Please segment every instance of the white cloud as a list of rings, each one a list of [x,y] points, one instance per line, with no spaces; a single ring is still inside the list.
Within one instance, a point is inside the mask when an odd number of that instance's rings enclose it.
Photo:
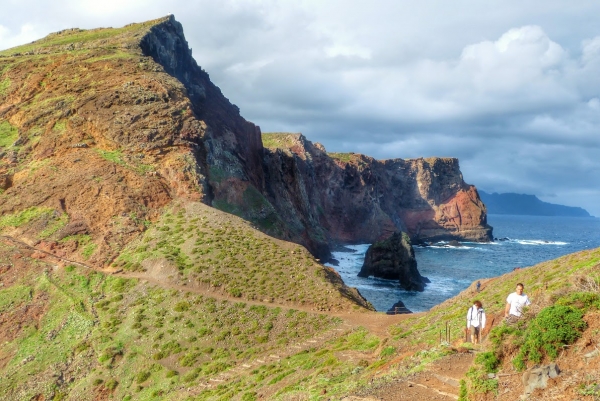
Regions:
[[[41,35],[37,32],[35,27],[31,24],[27,23],[19,27],[18,31],[14,31],[0,24],[0,49],[5,49],[17,46],[22,44],[27,43],[39,38]]]

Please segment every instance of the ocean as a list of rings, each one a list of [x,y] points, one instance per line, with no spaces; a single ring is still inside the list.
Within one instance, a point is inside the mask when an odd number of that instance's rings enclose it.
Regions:
[[[431,280],[423,292],[411,292],[402,290],[397,282],[390,280],[357,277],[364,260],[364,256],[369,244],[346,245],[352,251],[334,252],[332,256],[340,262],[338,266],[329,265],[338,271],[346,284],[359,290],[363,296],[373,304],[378,311],[386,311],[395,303],[400,300],[413,312],[425,311],[462,291],[478,279],[493,277],[512,271],[515,267],[525,267],[581,250],[600,247],[600,218],[499,215],[488,215],[488,223],[494,227],[493,234],[495,238],[506,240],[484,243],[462,242],[462,246],[451,246],[443,242],[427,247],[414,247],[419,272]]]

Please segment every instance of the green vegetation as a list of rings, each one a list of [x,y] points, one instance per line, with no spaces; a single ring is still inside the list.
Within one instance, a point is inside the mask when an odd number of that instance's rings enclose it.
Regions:
[[[354,157],[354,153],[343,153],[327,152],[328,156],[334,159],[338,160],[342,162],[347,163],[352,161]]]
[[[0,147],[10,147],[18,138],[18,130],[14,127],[7,121],[2,121],[0,124]]]
[[[475,366],[470,368],[466,375],[468,383],[467,384],[468,393],[471,394],[490,393],[497,394],[498,390],[498,380],[494,378],[488,378],[486,371],[480,367],[482,366]]]
[[[60,120],[62,121],[57,121],[53,127],[52,130],[59,133],[63,133],[66,129],[67,124],[65,120]]]
[[[301,134],[285,133],[262,133],[261,137],[262,143],[265,148],[276,149],[278,148],[283,149],[289,149],[297,140],[296,138]]]
[[[468,391],[466,382],[463,378],[459,383],[459,394],[458,401],[468,401],[467,395],[468,397]]]
[[[415,317],[392,328],[393,337],[381,339],[362,327],[342,329],[340,319],[301,310],[299,304],[314,309],[348,309],[333,286],[325,281],[324,269],[302,248],[270,239],[233,216],[223,215],[199,203],[171,209],[153,223],[140,239],[132,242],[114,263],[128,272],[159,268],[159,279],[190,291],[163,288],[157,284],[103,274],[73,266],[44,273],[41,265],[0,291],[0,311],[6,319],[16,319],[20,310],[35,310],[36,305],[46,305],[38,324],[22,324],[16,334],[2,347],[8,357],[0,388],[1,394],[18,394],[28,399],[40,393],[50,400],[61,394],[82,398],[94,391],[109,391],[114,399],[186,399],[188,386],[198,389],[192,400],[249,399],[323,399],[341,397],[365,387],[375,375],[383,381],[424,371],[433,362],[457,351],[447,344],[438,344],[440,327],[462,323],[471,297],[453,299],[437,307],[422,318]],[[540,305],[515,325],[500,324],[489,336],[491,347],[480,351],[460,386],[459,400],[499,391],[498,379],[488,375],[511,365],[522,354],[523,363],[531,364],[550,359],[582,333],[584,313],[598,308],[600,294],[584,291],[555,274],[553,262],[527,271],[527,288],[535,288],[537,280],[554,289],[545,301],[530,295]],[[597,280],[598,249],[569,260],[570,272]],[[505,293],[487,284],[477,296],[484,301],[490,315],[502,310]],[[73,383],[57,385],[45,373],[68,361],[78,375]],[[75,242],[83,257],[90,257],[96,246],[89,235],[64,237],[62,243]],[[591,379],[578,389],[581,395],[594,393],[597,380]],[[399,360],[397,355],[413,345],[418,351]],[[498,279],[497,284],[509,293],[514,283]],[[39,377],[44,389],[27,384],[31,376]],[[68,217],[53,214],[47,229]],[[457,342],[463,335],[456,330],[450,340]]]
[[[50,220],[47,225],[45,229],[39,233],[40,238],[47,238],[51,236],[59,230],[63,228],[69,221],[69,217],[67,213],[62,213],[61,215]]]
[[[23,303],[31,300],[32,292],[32,288],[28,286],[21,285],[17,285],[6,289],[0,290],[0,313],[6,313],[9,308],[15,308],[19,306]]]
[[[275,302],[284,304],[311,305],[322,309],[336,308],[347,302],[327,281],[323,269],[306,250],[298,246],[285,249],[263,234],[251,229],[246,223],[236,224],[233,215],[225,221],[217,221],[203,217],[202,212],[206,206],[199,204],[175,215],[167,213],[149,229],[145,232],[144,237],[128,246],[114,262],[114,266],[131,271],[143,270],[142,262],[149,266],[164,259],[171,264],[173,277],[189,280],[241,299]]]
[[[157,22],[149,21],[139,24],[131,24],[121,28],[101,28],[89,30],[78,29],[74,29],[48,35],[47,37],[29,44],[24,45],[1,51],[0,55],[12,55],[18,53],[24,53],[33,51],[41,48],[66,46],[75,43],[79,43],[83,44],[95,41],[99,41],[109,39],[119,35],[133,33],[137,31],[143,31],[149,28]],[[76,52],[77,50],[66,47],[60,50],[66,52]]]
[[[484,352],[477,355],[475,359],[475,364],[481,365],[486,373],[493,373],[497,372],[498,367],[500,363],[500,361],[497,357],[493,352]]]
[[[589,384],[583,384],[579,387],[578,392],[580,395],[587,396],[592,396],[594,400],[600,398],[600,383],[593,383]]]
[[[557,293],[562,294],[551,301],[559,303],[561,297],[577,292],[572,283],[564,279],[568,276],[594,277],[600,282],[596,267],[600,262],[600,249],[594,249],[573,255],[569,255],[531,267],[518,270],[491,282],[485,286],[477,296],[488,314],[501,312],[505,305],[506,296],[513,291],[516,283],[521,282],[525,284],[525,291],[535,305],[543,301],[543,294]],[[433,308],[426,316],[409,318],[391,329],[396,340],[405,339],[414,342],[424,342],[432,346],[439,342],[440,332],[444,333],[447,322],[450,326],[451,332],[451,341],[456,341],[464,337],[463,327],[466,310],[472,305],[474,294],[464,293]]]
[[[499,366],[501,361],[497,357],[494,352],[484,352],[476,356],[473,366],[466,372],[466,380],[461,380],[460,387],[459,399],[466,400],[468,399],[468,394],[492,393],[497,394],[498,388],[498,380],[493,377],[489,377],[488,374],[497,372]]]
[[[93,243],[92,243],[85,245],[81,253],[82,255],[86,260],[90,258],[90,257],[95,251],[97,247],[97,245]]]
[[[540,363],[545,355],[552,360],[558,356],[558,351],[565,345],[571,344],[578,339],[586,326],[582,311],[571,306],[555,305],[543,309],[529,324],[527,328],[524,332],[524,341],[513,363],[518,370],[524,370],[527,366],[527,362]]]
[[[98,154],[103,158],[108,161],[119,165],[137,173],[142,175],[155,170],[153,166],[136,162],[131,161],[129,157],[120,150],[108,151],[97,149]]]
[[[328,350],[321,352],[310,350],[290,352],[287,344],[304,341],[339,324],[339,319],[304,312],[264,306],[254,306],[171,290],[70,266],[53,274],[31,272],[9,288],[0,290],[0,311],[6,319],[14,319],[25,304],[34,309],[41,301],[47,308],[38,326],[24,326],[13,339],[2,345],[10,359],[4,370],[6,380],[0,381],[0,392],[8,396],[18,393],[27,399],[39,393],[51,400],[55,390],[83,399],[94,387],[103,386],[113,392],[116,398],[150,399],[160,393],[177,394],[182,383],[188,386],[214,378],[234,367],[254,362],[258,359],[274,361],[262,365],[257,372],[225,385],[205,390],[201,399],[220,393],[244,393],[248,397],[269,386],[303,381],[306,375],[312,376],[311,393],[319,394],[325,383],[333,381],[339,373],[348,378],[354,365],[340,362],[333,354],[334,349],[373,350],[379,342],[362,329],[327,345]],[[68,360],[79,374],[71,387],[51,387],[52,377],[43,374]],[[41,387],[28,384],[30,375],[37,376],[39,382],[49,384]],[[271,359],[272,354],[281,354],[281,362]]]
[[[0,230],[6,227],[20,227],[32,221],[43,217],[52,215],[54,213],[54,209],[46,207],[33,207],[11,214],[7,214],[0,217]]]
[[[112,151],[107,151],[98,149],[97,151],[101,157],[108,161],[122,166],[126,166],[126,164],[123,160],[123,156],[122,151],[118,150]]]
[[[0,81],[0,95],[5,95],[7,91],[11,84],[11,80],[8,78],[5,79]]]

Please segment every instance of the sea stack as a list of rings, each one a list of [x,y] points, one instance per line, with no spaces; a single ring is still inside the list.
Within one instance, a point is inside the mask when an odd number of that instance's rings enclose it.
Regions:
[[[398,280],[404,289],[410,291],[423,291],[426,284],[430,281],[425,277],[421,276],[418,270],[413,248],[408,234],[401,232],[396,232],[385,240],[374,243],[367,250],[364,263],[358,275],[360,277],[367,277],[372,276],[385,279]]]

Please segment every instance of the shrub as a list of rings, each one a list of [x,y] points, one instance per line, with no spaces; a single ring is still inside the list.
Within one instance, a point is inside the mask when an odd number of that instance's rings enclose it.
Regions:
[[[596,309],[600,309],[600,294],[589,292],[575,292],[568,295],[557,300],[556,305],[572,306],[576,308],[584,311],[584,312],[591,308]]]
[[[247,392],[242,395],[242,401],[255,401],[257,398],[257,393],[255,392]]]
[[[496,395],[498,388],[498,379],[489,379],[486,373],[480,369],[474,368],[476,367],[472,367],[467,371],[466,376],[470,383],[470,388],[473,393],[485,393],[492,392]]]
[[[109,378],[105,384],[105,386],[107,389],[112,391],[113,390],[117,387],[118,383],[119,382],[112,378],[110,380]]]
[[[181,301],[176,304],[173,309],[177,312],[183,312],[189,310],[190,306],[189,302],[185,301]]]
[[[197,378],[200,374],[202,370],[199,368],[197,368],[189,372],[183,377],[183,381],[186,382],[191,382]]]
[[[151,374],[149,371],[141,371],[143,372],[139,372],[136,377],[136,381],[139,383],[143,383],[145,381],[150,378]]]
[[[466,382],[464,379],[459,381],[459,396],[458,401],[468,401],[468,397],[467,399],[468,394]]]
[[[396,348],[392,346],[388,346],[383,349],[380,354],[380,357],[385,357],[390,356],[394,354],[396,350]]]
[[[497,357],[494,352],[484,352],[480,354],[475,358],[475,363],[481,365],[486,373],[496,373],[500,361]]]
[[[524,370],[528,361],[538,363],[542,361],[545,354],[551,359],[555,359],[561,346],[570,344],[577,340],[586,326],[582,311],[571,306],[559,305],[555,305],[544,309],[532,320],[525,333],[525,341],[513,363],[518,370]]]

